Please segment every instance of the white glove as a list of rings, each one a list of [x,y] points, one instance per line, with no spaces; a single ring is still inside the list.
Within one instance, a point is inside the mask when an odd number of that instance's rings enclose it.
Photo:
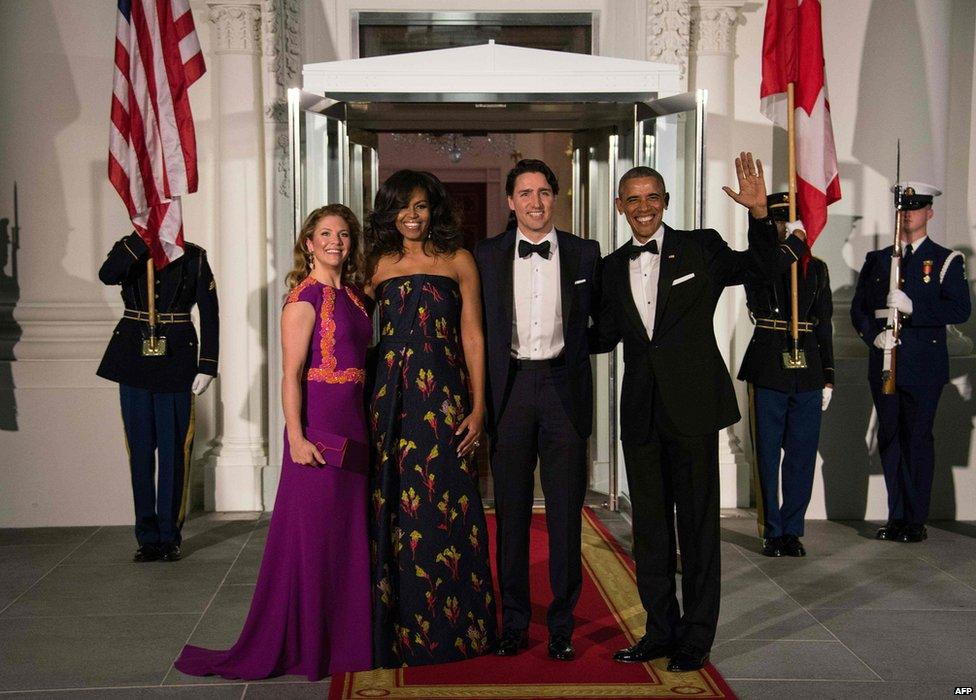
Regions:
[[[826,411],[831,401],[833,388],[830,386],[825,386],[822,392],[822,411]]]
[[[889,307],[894,307],[900,312],[906,315],[911,315],[913,311],[913,304],[910,298],[900,289],[895,289],[888,294],[886,302]]]
[[[201,395],[208,387],[212,381],[214,377],[208,374],[198,373],[195,377],[192,383],[191,388],[192,393],[197,396]]]
[[[785,228],[788,236],[799,230],[805,232],[805,227],[801,219],[797,219],[796,221],[792,222],[785,222]]]
[[[890,329],[886,329],[877,335],[874,340],[873,343],[875,347],[881,350],[891,350],[901,341],[895,342],[894,333]]]

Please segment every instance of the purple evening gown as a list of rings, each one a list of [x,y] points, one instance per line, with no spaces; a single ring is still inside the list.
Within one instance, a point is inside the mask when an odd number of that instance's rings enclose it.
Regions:
[[[286,674],[303,675],[313,681],[335,673],[363,670],[372,667],[369,552],[367,538],[367,459],[351,449],[346,453],[360,458],[350,465],[348,456],[342,468],[300,466],[291,461],[286,435],[281,476],[264,554],[251,607],[239,639],[229,650],[209,650],[186,645],[174,666],[189,675],[219,675],[229,679],[251,680]],[[315,308],[316,317],[303,387],[303,421],[308,439],[313,431],[322,431],[363,444],[367,442],[363,396],[365,351],[373,330],[360,291],[347,285],[340,290],[308,278],[291,291],[286,303],[308,302]]]

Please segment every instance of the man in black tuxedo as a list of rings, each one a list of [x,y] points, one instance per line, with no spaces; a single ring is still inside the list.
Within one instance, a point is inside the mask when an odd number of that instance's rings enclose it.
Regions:
[[[503,634],[496,651],[499,656],[514,656],[527,646],[531,607],[529,592],[529,533],[533,502],[535,465],[539,461],[549,538],[549,576],[554,598],[548,609],[549,655],[556,660],[572,660],[573,611],[581,591],[581,512],[587,484],[587,444],[592,422],[592,385],[587,332],[598,305],[600,252],[598,243],[553,228],[552,219],[559,182],[549,167],[540,160],[520,160],[507,176],[508,205],[516,215],[517,227],[479,243],[474,253],[481,277],[486,341],[489,433],[492,441],[491,460],[497,522],[497,567],[503,607]]]
[[[633,230],[633,239],[604,259],[598,349],[606,352],[623,339],[625,369],[621,395],[620,430],[633,514],[634,553],[638,588],[647,616],[646,635],[633,646],[615,653],[615,661],[642,662],[669,655],[669,671],[699,670],[707,661],[718,621],[720,596],[720,557],[718,431],[738,421],[740,416],[728,370],[716,344],[713,326],[714,311],[724,287],[780,274],[806,251],[803,231],[789,237],[783,245],[741,252],[731,250],[714,229],[677,231],[662,223],[669,199],[662,176],[651,168],[637,167],[624,174],[619,184],[616,205]],[[735,200],[760,217],[766,217],[766,194],[761,165],[745,153],[735,161],[740,191],[723,188]],[[682,562],[683,616],[676,599],[676,558],[675,511]]]

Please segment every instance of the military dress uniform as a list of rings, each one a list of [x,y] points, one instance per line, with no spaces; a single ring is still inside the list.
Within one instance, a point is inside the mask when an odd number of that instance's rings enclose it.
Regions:
[[[121,407],[131,473],[136,522],[135,533],[140,549],[136,560],[151,559],[179,551],[182,525],[186,514],[194,424],[192,382],[198,373],[216,376],[218,353],[218,306],[215,282],[204,249],[186,242],[183,255],[155,273],[155,300],[158,317],[156,335],[167,338],[165,356],[142,356],[143,341],[149,337],[146,261],[149,257],[149,247],[135,231],[114,244],[98,274],[105,285],[120,285],[125,311],[115,329],[96,374],[119,384]],[[200,342],[189,312],[196,303],[200,321]]]
[[[869,347],[869,380],[878,420],[878,443],[888,495],[888,523],[878,531],[878,538],[914,542],[925,539],[934,467],[933,425],[940,395],[949,378],[946,325],[966,322],[972,312],[963,255],[923,237],[912,245],[905,245],[901,264],[902,290],[912,302],[912,313],[901,317],[900,342],[896,350],[896,393],[884,395],[882,377],[883,352],[874,345],[875,338],[885,330],[893,245],[868,253],[859,276],[850,313],[854,328]],[[905,209],[919,209],[931,204],[933,194],[904,197]]]
[[[798,304],[800,349],[804,352],[807,367],[800,369],[785,369],[782,355],[793,347],[790,331],[791,307],[790,274],[785,274],[775,281],[745,284],[747,303],[755,328],[737,378],[749,382],[759,490],[758,509],[760,533],[764,539],[763,554],[770,556],[803,556],[805,552],[799,540],[804,535],[804,517],[811,497],[819,438],[824,386],[834,382],[832,335],[832,297],[827,266],[821,259],[810,257],[798,264]],[[769,196],[770,219],[756,220],[750,216],[749,235],[751,248],[770,247],[778,241],[775,219],[786,221],[788,213],[788,194],[778,193]],[[782,471],[782,503],[779,495]]]

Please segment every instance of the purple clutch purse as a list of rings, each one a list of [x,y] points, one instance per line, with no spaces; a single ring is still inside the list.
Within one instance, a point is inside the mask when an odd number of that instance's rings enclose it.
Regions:
[[[305,427],[305,436],[319,451],[328,466],[365,475],[368,471],[368,446],[364,443],[309,427]]]

